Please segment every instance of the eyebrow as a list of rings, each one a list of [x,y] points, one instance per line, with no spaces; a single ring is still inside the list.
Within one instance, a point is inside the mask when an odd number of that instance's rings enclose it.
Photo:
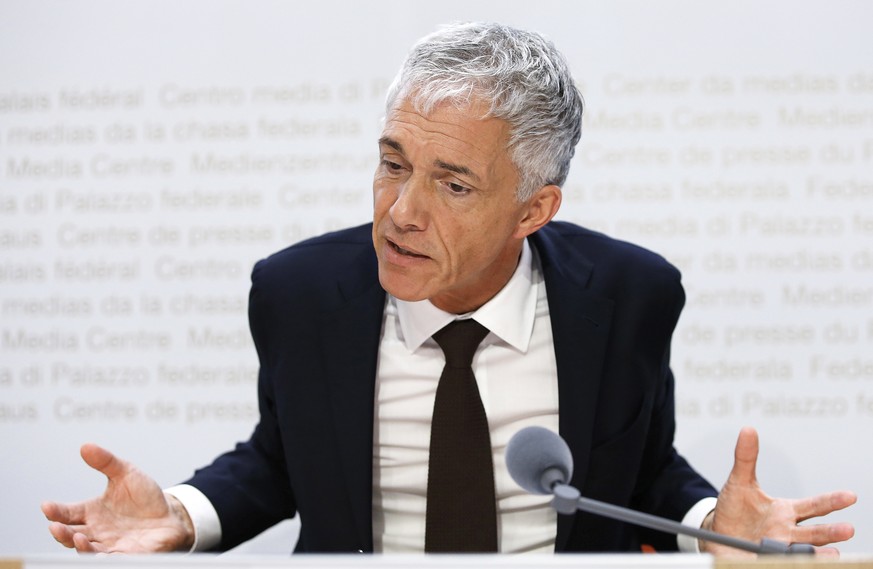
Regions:
[[[480,178],[468,167],[450,163],[439,159],[434,161],[434,166],[460,175],[468,176],[479,182]],[[383,136],[378,140],[379,145],[385,145],[403,154],[405,154],[403,147],[401,143],[387,136]]]
[[[402,145],[398,141],[386,136],[382,136],[378,141],[378,145],[386,145],[398,151],[399,152],[404,153]]]
[[[457,174],[467,176],[474,179],[474,180],[479,181],[479,178],[473,171],[466,167],[445,162],[441,160],[437,159],[434,163],[436,167],[453,172]]]

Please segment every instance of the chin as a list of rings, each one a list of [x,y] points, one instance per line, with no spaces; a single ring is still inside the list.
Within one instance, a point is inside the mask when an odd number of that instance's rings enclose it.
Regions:
[[[428,299],[429,296],[427,291],[417,284],[410,283],[408,278],[396,275],[389,275],[380,268],[379,275],[380,284],[387,293],[398,299],[409,302],[414,302]]]

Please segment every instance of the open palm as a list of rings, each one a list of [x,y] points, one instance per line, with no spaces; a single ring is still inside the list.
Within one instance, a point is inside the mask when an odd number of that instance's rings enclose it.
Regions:
[[[711,527],[716,532],[756,542],[766,537],[788,543],[803,543],[820,546],[851,539],[855,529],[848,523],[798,525],[803,521],[825,515],[852,505],[857,500],[853,492],[839,491],[801,499],[786,499],[769,497],[759,486],[756,476],[756,468],[759,446],[757,433],[751,427],[741,430],[735,450],[735,462],[727,481],[720,492]],[[717,555],[744,555],[739,551],[712,543],[707,543],[705,550]],[[838,556],[838,550],[832,547],[817,547],[816,554],[830,556]]]
[[[173,551],[188,548],[193,541],[193,527],[183,507],[173,498],[166,495],[154,480],[129,463],[96,445],[86,444],[81,449],[81,456],[87,464],[107,476],[108,484],[102,496],[75,504],[42,503],[43,514],[52,522],[48,530],[59,543],[83,553],[90,552],[111,553],[115,552],[134,553]]]

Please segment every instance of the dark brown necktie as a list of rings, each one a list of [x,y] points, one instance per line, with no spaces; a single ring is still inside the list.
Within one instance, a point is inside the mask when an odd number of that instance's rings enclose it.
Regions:
[[[491,444],[487,420],[471,365],[474,354],[479,344],[488,333],[488,329],[471,319],[452,322],[432,336],[445,353],[446,363],[437,387],[432,421],[428,478],[425,547],[425,552],[497,552],[497,517]]]

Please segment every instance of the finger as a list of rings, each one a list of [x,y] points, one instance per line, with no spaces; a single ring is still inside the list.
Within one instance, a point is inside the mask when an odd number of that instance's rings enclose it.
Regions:
[[[756,465],[759,449],[759,445],[757,432],[752,427],[744,427],[739,434],[735,449],[734,464],[729,476],[729,482],[745,485],[756,483]]]
[[[49,521],[59,522],[63,524],[79,524],[84,523],[86,516],[85,506],[84,503],[65,504],[52,502],[44,502],[41,506],[42,511]]]
[[[837,491],[808,498],[800,499],[794,501],[794,507],[796,515],[798,521],[803,521],[814,517],[823,516],[835,511],[843,509],[852,505],[857,501],[857,497],[853,492],[847,491]]]
[[[100,548],[98,543],[92,542],[85,534],[79,533],[75,533],[73,536],[74,546],[78,553],[87,553],[91,554],[100,552],[104,550],[101,546]]]
[[[49,525],[49,531],[56,541],[65,547],[72,548],[74,547],[74,539],[73,541],[74,532],[69,527],[64,524],[56,522],[54,522]]]
[[[110,479],[122,476],[129,468],[126,462],[118,458],[110,452],[97,445],[88,443],[81,447],[80,453],[84,461],[92,468],[102,473]]]
[[[50,521],[66,524],[77,524],[84,523],[85,515],[85,509],[83,503],[63,504],[49,501],[41,503],[41,509],[46,518]]]
[[[815,556],[825,558],[840,558],[840,553],[838,549],[833,547],[815,547]]]
[[[855,532],[853,524],[845,523],[837,523],[833,524],[827,524],[800,526],[794,528],[791,535],[791,541],[797,543],[806,543],[820,546],[845,541],[852,538]]]

